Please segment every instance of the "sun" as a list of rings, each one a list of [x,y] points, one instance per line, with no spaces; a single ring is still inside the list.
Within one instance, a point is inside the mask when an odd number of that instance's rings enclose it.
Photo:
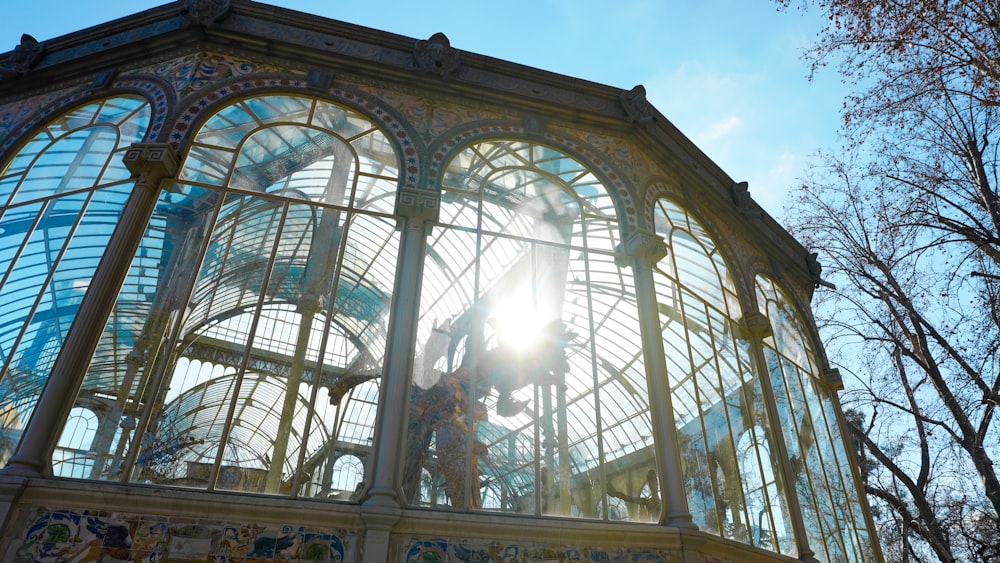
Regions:
[[[500,302],[498,306],[493,310],[490,323],[495,331],[499,345],[515,351],[524,351],[528,350],[537,344],[542,336],[544,328],[552,319],[545,318],[543,314],[534,306],[529,292],[520,292]]]

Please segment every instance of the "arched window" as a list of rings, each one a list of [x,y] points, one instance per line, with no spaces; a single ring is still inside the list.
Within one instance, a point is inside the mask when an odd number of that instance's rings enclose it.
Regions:
[[[150,104],[139,96],[119,96],[86,103],[54,119],[23,144],[0,172],[0,304],[0,430],[0,465],[4,464],[32,413],[55,358],[131,189],[130,174],[122,163],[123,150],[144,138],[151,116]]]
[[[778,484],[775,464],[766,429],[758,424],[744,431],[737,444],[737,457],[740,467],[746,502],[747,512],[751,520],[749,528],[751,532],[750,542],[755,545],[773,546],[776,540],[785,541],[791,534],[791,530],[786,528],[785,518],[772,518],[772,502],[783,499]],[[786,504],[782,502],[779,510],[786,511]],[[758,466],[762,471],[757,471]]]
[[[815,352],[801,320],[782,291],[769,279],[758,275],[757,282],[758,299],[771,323],[773,335],[764,340],[764,352],[792,472],[793,487],[797,494],[811,548],[825,561],[871,561],[876,559],[871,551],[861,506],[834,406],[820,378],[820,372]]]
[[[651,422],[632,272],[615,262],[619,228],[613,203],[602,183],[582,164],[558,150],[529,142],[500,140],[475,143],[455,156],[444,174],[440,222],[429,238],[424,270],[403,483],[408,501],[420,505],[419,476],[426,470],[443,485],[451,508],[607,519],[607,484],[640,467],[642,474],[653,465]]]
[[[777,460],[766,451],[740,452],[740,438],[750,433],[749,445],[764,446],[772,433],[772,423],[767,419],[763,392],[750,353],[749,342],[740,329],[741,309],[729,269],[708,232],[685,210],[669,200],[660,199],[654,211],[655,229],[668,241],[670,250],[654,270],[659,314],[690,510],[699,528],[732,539],[789,554],[797,554],[786,507],[775,486],[764,488],[763,483],[773,483]]]
[[[81,455],[90,448],[97,429],[97,416],[93,411],[82,407],[74,407],[71,411],[67,424],[58,443],[53,458],[53,474],[63,477],[71,477],[84,478],[89,477],[93,464],[89,456]]]
[[[364,467],[361,459],[353,455],[343,455],[334,462],[331,488],[340,493],[353,493],[362,482],[364,477]]]
[[[123,433],[120,440],[95,440],[108,448],[90,452],[99,461],[99,478],[278,494],[329,496],[335,471],[323,470],[345,452],[369,460],[394,276],[398,239],[392,214],[399,162],[393,146],[370,118],[339,105],[301,96],[269,95],[240,100],[215,112],[194,135],[176,182],[163,191],[82,387],[81,396],[105,404],[105,428]]]

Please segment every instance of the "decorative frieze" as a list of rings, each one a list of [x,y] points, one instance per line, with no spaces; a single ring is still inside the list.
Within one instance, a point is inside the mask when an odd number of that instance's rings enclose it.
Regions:
[[[104,560],[127,561],[226,561],[261,560],[308,561],[353,561],[357,545],[356,532],[341,529],[308,527],[291,524],[279,525],[249,522],[245,519],[227,521],[132,513],[111,513],[100,511],[70,509],[52,510],[37,508],[20,533],[20,543],[11,542],[8,553],[0,554],[4,561],[93,561]]]
[[[248,76],[255,73],[268,72],[281,72],[281,68],[271,65],[266,65],[212,52],[201,52],[168,61],[147,69],[148,72],[164,79],[173,85],[179,98],[199,90],[212,83],[235,77]]]
[[[563,561],[574,562],[621,561],[655,563],[664,563],[679,560],[680,553],[659,549],[649,549],[629,547],[609,547],[574,545],[555,543],[550,544],[504,541],[495,539],[481,540],[438,538],[434,539],[414,538],[405,544],[405,561],[474,561],[486,563],[502,563],[518,561]]]

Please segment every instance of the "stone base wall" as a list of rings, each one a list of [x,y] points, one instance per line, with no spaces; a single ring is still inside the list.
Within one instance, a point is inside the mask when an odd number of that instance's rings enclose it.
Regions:
[[[0,548],[0,562],[75,562],[80,563],[157,562],[259,563],[312,561],[382,563],[382,559],[400,563],[560,563],[564,562],[621,563],[723,563],[790,562],[795,560],[699,532],[639,523],[607,523],[403,509],[380,551],[389,555],[373,556],[372,542],[365,543],[367,507],[360,505],[237,494],[50,479],[11,480],[0,477],[0,509],[5,510]]]

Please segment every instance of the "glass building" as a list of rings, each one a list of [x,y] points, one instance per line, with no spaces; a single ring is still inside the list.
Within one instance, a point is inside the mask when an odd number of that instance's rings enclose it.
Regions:
[[[443,34],[415,40],[256,3],[188,0],[41,43],[28,36],[0,61],[0,550],[3,561],[716,561],[882,561],[837,398],[840,377],[827,365],[808,306],[820,272],[813,258],[647,101],[642,86],[623,91],[454,49]]]

